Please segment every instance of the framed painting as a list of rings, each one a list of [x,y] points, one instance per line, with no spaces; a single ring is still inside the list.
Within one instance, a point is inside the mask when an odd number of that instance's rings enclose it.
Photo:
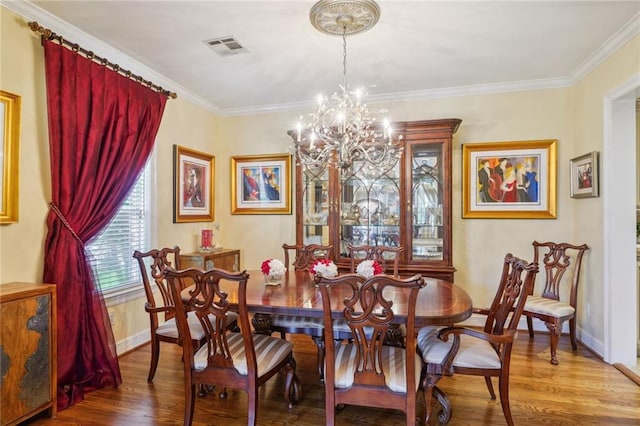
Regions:
[[[291,154],[269,154],[267,155],[237,156],[231,157],[231,214],[291,214]]]
[[[570,185],[570,196],[573,198],[578,198],[599,197],[599,187],[598,183],[599,179],[599,165],[598,167],[599,154],[596,150],[570,160],[570,170],[571,174]]]
[[[518,141],[475,143],[463,144],[462,199],[462,218],[533,219],[556,219],[556,170],[557,164],[556,151],[557,140],[533,140],[531,141]]]
[[[189,222],[210,222],[214,220],[214,171],[215,160],[214,156],[174,144],[174,223]]]
[[[18,223],[19,169],[20,119],[21,97],[17,95],[1,90],[0,91],[0,153],[2,157],[0,160],[0,188],[1,192],[0,201],[0,224]]]

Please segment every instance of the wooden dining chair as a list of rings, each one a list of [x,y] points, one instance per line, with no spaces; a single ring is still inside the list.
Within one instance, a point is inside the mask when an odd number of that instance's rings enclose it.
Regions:
[[[324,326],[321,318],[281,314],[271,315],[271,324],[270,328],[271,332],[279,332],[282,338],[285,339],[287,334],[301,334],[310,336],[318,348],[317,361],[317,367],[320,381],[324,381],[324,373],[323,369],[324,361]],[[332,245],[324,246],[315,244],[305,245],[290,245],[286,243],[282,245],[284,252],[284,260],[285,268],[293,267],[295,271],[309,271],[315,262],[320,259],[332,259]],[[290,264],[291,257],[293,260],[292,264]]]
[[[487,316],[483,331],[457,326],[443,328],[425,327],[418,331],[418,350],[424,362],[422,384],[426,408],[425,424],[430,424],[432,411],[431,406],[433,394],[437,398],[441,405],[448,408],[449,402],[436,385],[443,375],[459,374],[483,376],[492,399],[496,399],[491,377],[498,377],[501,406],[508,425],[514,425],[509,402],[509,377],[511,350],[517,333],[517,327],[528,295],[533,285],[539,266],[535,263],[529,263],[508,253],[504,259],[502,273],[494,299],[489,309],[474,309],[474,313],[483,314]],[[450,413],[450,408],[440,412],[439,420],[445,424],[449,419],[445,412]]]
[[[146,297],[145,310],[149,315],[150,321],[151,353],[151,360],[147,382],[152,382],[158,365],[160,350],[160,342],[175,344],[181,344],[175,317],[175,303],[169,286],[163,274],[165,269],[179,269],[180,247],[153,249],[146,252],[134,251],[133,256],[138,262]],[[189,323],[192,328],[192,337],[191,344],[195,349],[199,348],[204,341],[204,332],[194,316],[190,314]],[[236,313],[230,313],[229,324],[235,326],[237,318]]]
[[[539,263],[544,269],[544,287],[539,295],[533,295],[533,288],[527,300],[523,313],[526,317],[530,338],[534,338],[533,317],[543,321],[550,332],[550,364],[558,365],[557,350],[558,341],[562,331],[564,322],[568,320],[572,350],[577,351],[576,321],[578,287],[583,256],[589,248],[586,244],[574,245],[568,243],[542,242],[533,241],[535,263]]]
[[[196,385],[215,385],[223,388],[220,394],[221,398],[227,398],[227,388],[244,390],[248,396],[248,425],[255,425],[258,417],[258,388],[279,372],[284,373],[285,397],[290,407],[301,398],[301,385],[296,373],[296,365],[293,355],[293,344],[285,340],[261,334],[254,334],[250,326],[246,297],[247,280],[249,276],[246,271],[234,273],[214,268],[208,271],[192,268],[180,271],[165,268],[164,275],[168,280],[176,305],[178,330],[182,339],[187,341],[192,339],[191,330],[186,316],[193,314],[205,330],[205,344],[198,350],[189,345],[182,345],[185,382],[185,402],[184,425],[192,425],[195,403]],[[237,283],[237,291],[240,332],[228,331],[227,320],[231,307],[228,294],[220,290],[220,280]]]
[[[393,302],[385,298],[385,288],[397,288],[407,290],[407,297],[403,301],[407,307],[407,316],[403,324],[410,330],[415,329],[415,309],[418,292],[426,283],[420,275],[403,280],[385,274],[375,275],[369,279],[357,274],[347,274],[333,278],[317,278],[322,299],[325,330],[326,369],[325,376],[325,395],[326,425],[335,425],[336,406],[345,404],[402,410],[406,414],[406,425],[416,425],[416,397],[420,379],[421,361],[416,352],[415,333],[409,333],[407,337],[407,348],[384,345],[385,336],[391,324],[400,319],[394,317]],[[335,318],[346,322],[350,328],[353,338],[351,342],[336,342],[332,325]]]
[[[350,271],[355,274],[357,265],[364,260],[374,260],[380,263],[383,269],[385,274],[391,274],[397,278],[399,275],[399,270],[400,256],[403,250],[403,247],[375,246],[368,245],[354,246],[348,243],[347,248],[350,261]]]

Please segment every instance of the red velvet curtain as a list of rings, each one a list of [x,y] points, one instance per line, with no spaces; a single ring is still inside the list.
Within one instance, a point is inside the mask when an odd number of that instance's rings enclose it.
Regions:
[[[152,150],[166,101],[165,96],[52,41],[44,41],[45,57],[52,189],[50,210],[47,217],[48,232],[45,243],[44,282],[57,284],[57,343],[58,409],[63,409],[83,399],[84,392],[107,386],[118,386],[122,381],[117,358],[114,338],[102,296],[96,287],[84,248],[110,221],[140,174]]]

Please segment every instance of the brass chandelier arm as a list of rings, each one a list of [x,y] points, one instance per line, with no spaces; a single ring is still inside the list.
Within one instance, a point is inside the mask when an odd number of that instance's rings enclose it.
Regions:
[[[172,99],[177,99],[177,94],[167,90],[162,87],[135,74],[104,58],[97,55],[92,51],[87,50],[76,43],[73,43],[49,29],[41,26],[36,21],[28,22],[29,28],[33,31],[41,34],[42,40],[54,40],[74,51],[83,55],[88,59],[107,67],[120,74]]]

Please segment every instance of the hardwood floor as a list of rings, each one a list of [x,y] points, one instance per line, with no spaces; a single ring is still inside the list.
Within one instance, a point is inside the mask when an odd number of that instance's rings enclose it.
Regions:
[[[512,368],[510,386],[511,407],[516,425],[640,425],[640,387],[615,368],[601,361],[581,345],[575,355],[571,351],[568,337],[561,338],[558,350],[560,365],[552,366],[549,362],[548,336],[537,334],[535,340],[529,340],[527,333],[520,333],[512,355]],[[149,344],[121,357],[120,361],[123,383],[118,389],[102,389],[87,394],[86,400],[59,413],[55,419],[47,419],[43,415],[24,424],[40,425],[181,425],[183,417],[183,373],[179,350],[175,346],[164,344],[161,348],[160,362],[153,385],[146,382],[150,357]],[[299,375],[304,387],[304,399],[292,409],[288,409],[282,395],[283,383],[282,377],[276,377],[260,391],[258,425],[288,425],[307,426],[324,424],[324,392],[315,368],[315,346],[309,338],[302,336],[293,336]],[[491,401],[483,379],[478,377],[456,376],[444,379],[439,383],[451,399],[454,411],[450,425],[506,425],[499,400]],[[194,425],[246,425],[246,393],[230,389],[228,399],[220,401],[214,392],[196,400]],[[341,425],[405,425],[404,413],[387,410],[348,406],[337,415],[337,423]],[[424,411],[424,405],[419,402],[418,409],[421,416]]]

